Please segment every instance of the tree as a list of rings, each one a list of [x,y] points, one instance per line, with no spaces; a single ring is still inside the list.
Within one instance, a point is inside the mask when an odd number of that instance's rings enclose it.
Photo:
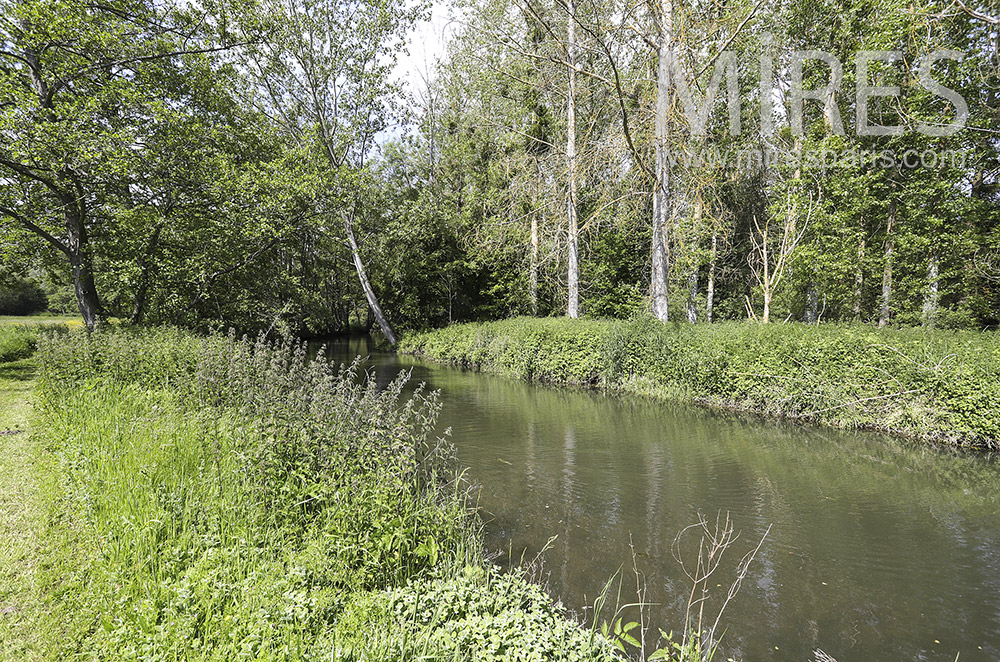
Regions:
[[[0,179],[4,184],[0,205],[2,217],[37,236],[68,262],[81,314],[89,329],[99,326],[105,307],[97,287],[95,236],[110,234],[107,206],[133,194],[149,157],[149,143],[189,109],[194,85],[208,80],[197,71],[211,66],[206,56],[227,46],[206,44],[202,37],[200,16],[153,0],[117,0],[105,3],[68,2],[64,0],[6,0],[0,9]]]
[[[566,150],[568,194],[567,200],[568,238],[568,297],[567,316],[572,319],[580,316],[579,288],[579,238],[577,198],[578,192],[578,160],[576,142],[576,83],[577,69],[576,12],[574,0],[566,0],[567,24],[567,42],[566,46],[568,75],[567,98],[567,146]]]
[[[392,125],[399,89],[391,82],[391,73],[405,34],[424,9],[401,1],[345,3],[337,0],[262,0],[254,12],[242,22],[247,48],[240,53],[254,87],[249,100],[273,121],[299,153],[314,161],[317,177],[314,182],[318,207],[330,222],[327,232],[340,225],[365,297],[387,340],[394,345],[397,340],[369,277],[356,231],[358,219],[364,215],[352,188],[358,183],[353,174],[364,169],[379,133]]]

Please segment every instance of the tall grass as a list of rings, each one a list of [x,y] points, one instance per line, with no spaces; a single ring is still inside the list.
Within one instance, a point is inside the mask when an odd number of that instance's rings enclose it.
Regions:
[[[34,353],[37,346],[37,337],[43,333],[66,333],[68,329],[62,324],[33,325],[0,325],[0,364],[22,360],[31,357]]]
[[[53,656],[151,660],[196,659],[413,659],[416,651],[433,659],[538,659],[531,645],[556,652],[545,659],[611,659],[610,644],[567,621],[559,606],[517,577],[500,583],[482,560],[477,522],[467,506],[447,444],[433,433],[439,407],[436,395],[421,390],[404,397],[405,374],[382,390],[355,365],[339,367],[320,359],[308,360],[303,344],[243,340],[231,336],[195,337],[176,330],[45,336],[40,341],[40,432],[61,461],[65,494],[59,504],[79,543],[67,563],[80,589],[63,609],[85,616],[77,634],[53,643]],[[427,616],[423,602],[421,596],[438,595],[442,604],[464,605],[473,591],[490,595],[490,607],[459,627],[452,615]],[[486,640],[458,640],[446,633],[491,624]]]
[[[662,324],[648,318],[620,321],[521,318],[481,324],[463,324],[403,339],[401,351],[510,376],[547,382],[597,385],[612,389],[845,427],[878,429],[945,443],[996,448],[1000,443],[1000,341],[996,334],[962,331],[877,329],[861,325],[758,324],[733,322],[708,325]]]

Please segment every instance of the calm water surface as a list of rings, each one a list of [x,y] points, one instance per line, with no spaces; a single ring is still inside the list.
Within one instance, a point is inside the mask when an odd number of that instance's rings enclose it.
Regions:
[[[878,436],[803,427],[569,389],[556,389],[434,365],[390,354],[376,354],[362,341],[336,343],[330,352],[336,360],[371,353],[369,364],[381,381],[390,379],[403,369],[442,394],[441,429],[449,428],[460,460],[477,486],[490,548],[532,558],[551,537],[558,536],[543,558],[551,589],[568,607],[581,613],[621,566],[631,572],[630,536],[649,592],[653,622],[668,631],[681,625],[690,586],[672,552],[678,533],[703,513],[713,520],[717,512],[730,513],[741,536],[717,578],[717,595],[732,581],[735,563],[772,527],[740,591],[725,613],[722,653],[743,660],[811,660],[814,649],[821,649],[841,662],[895,660],[1000,661],[1000,466],[984,458],[964,456]],[[627,578],[623,602],[635,601],[634,574]]]

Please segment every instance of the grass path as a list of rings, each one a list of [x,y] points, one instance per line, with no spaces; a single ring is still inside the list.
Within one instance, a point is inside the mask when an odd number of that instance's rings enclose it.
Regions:
[[[86,555],[73,528],[64,526],[68,518],[59,508],[59,475],[54,457],[31,431],[35,399],[35,362],[29,359],[10,363],[0,363],[0,431],[17,434],[0,434],[0,662],[32,662],[62,659],[64,650],[84,633],[89,625],[87,613],[79,613],[76,596],[86,587]]]
[[[37,578],[37,572],[42,558],[40,538],[46,516],[38,470],[41,459],[41,450],[31,436],[30,425],[34,387],[34,365],[28,362],[0,364],[0,431],[21,430],[16,434],[0,434],[0,660],[35,660],[41,658],[38,637],[40,595]]]

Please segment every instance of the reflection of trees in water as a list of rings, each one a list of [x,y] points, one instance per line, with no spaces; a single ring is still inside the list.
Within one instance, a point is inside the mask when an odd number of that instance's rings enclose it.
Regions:
[[[555,591],[572,609],[581,610],[620,566],[632,567],[628,544],[630,532],[654,603],[654,622],[669,629],[681,621],[688,590],[669,551],[676,534],[700,512],[730,511],[746,546],[756,541],[770,523],[775,526],[728,615],[724,649],[745,659],[771,659],[778,644],[784,654],[775,659],[809,659],[817,646],[844,660],[864,649],[871,659],[919,657],[937,629],[954,637],[981,637],[961,659],[976,659],[979,644],[995,658],[999,644],[992,624],[1000,620],[1000,492],[994,461],[871,435],[808,427],[686,407],[673,407],[636,399],[620,400],[589,391],[538,387],[506,379],[431,366],[391,356],[375,356],[378,378],[392,379],[402,367],[413,368],[414,378],[442,390],[441,428],[452,426],[460,460],[472,468],[471,477],[484,486],[481,503],[489,522],[491,546],[531,558],[553,534],[560,537],[547,557]],[[726,586],[733,570],[725,567],[720,583]],[[853,637],[858,647],[842,658]]]

